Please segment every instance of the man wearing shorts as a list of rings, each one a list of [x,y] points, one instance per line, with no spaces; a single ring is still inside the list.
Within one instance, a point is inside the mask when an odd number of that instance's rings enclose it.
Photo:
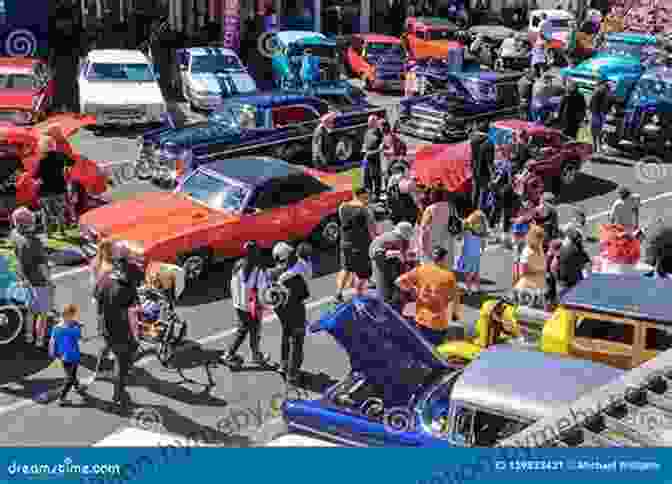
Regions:
[[[335,297],[337,303],[343,302],[343,292],[345,288],[353,286],[353,276],[357,276],[354,286],[358,293],[363,292],[366,287],[371,276],[371,266],[368,251],[371,242],[375,236],[375,221],[371,212],[368,207],[368,194],[366,189],[360,188],[355,190],[353,200],[342,204],[338,209],[341,231],[340,241],[341,253],[341,269],[337,281],[337,293]]]

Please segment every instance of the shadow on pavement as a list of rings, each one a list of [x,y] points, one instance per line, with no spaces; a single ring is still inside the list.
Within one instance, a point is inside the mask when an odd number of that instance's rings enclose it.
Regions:
[[[32,385],[33,379],[29,382],[23,382],[24,378],[36,374],[50,366],[52,362],[48,357],[47,352],[20,342],[16,342],[3,347],[2,356],[0,360],[0,385],[4,385],[12,382],[17,382]],[[32,398],[32,396],[19,395],[26,398]],[[29,394],[32,390],[28,389]],[[6,391],[4,389],[0,392]]]
[[[612,181],[606,180],[584,173],[579,173],[574,184],[564,189],[558,198],[557,203],[563,203],[570,204],[580,202],[595,197],[604,195],[609,193],[616,189],[618,185]]]

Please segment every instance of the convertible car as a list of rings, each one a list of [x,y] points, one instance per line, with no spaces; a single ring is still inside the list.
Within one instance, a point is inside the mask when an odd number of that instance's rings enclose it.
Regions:
[[[522,73],[496,73],[489,70],[477,73],[463,73],[445,72],[435,78],[434,85],[439,89],[432,94],[408,98],[401,101],[400,116],[402,123],[402,133],[415,137],[429,140],[434,142],[459,141],[468,137],[468,133],[484,121],[490,121],[496,118],[517,117],[519,113],[519,107],[517,83]]]
[[[361,147],[368,116],[373,113],[385,117],[385,110],[371,105],[361,98],[352,98],[342,95],[342,81],[335,81],[333,92],[324,83],[320,88],[323,96],[333,102],[343,102],[337,106],[322,99],[297,92],[285,91],[263,93],[229,98],[204,121],[177,129],[169,126],[145,133],[139,141],[138,163],[161,168],[155,175],[157,182],[171,186],[179,176],[212,159],[235,157],[243,155],[268,155],[288,161],[302,163],[312,163],[312,136],[321,116],[332,110],[337,110],[334,141],[326,158],[335,160],[332,168],[338,168],[361,159]]]
[[[90,211],[80,218],[80,226],[83,239],[87,241],[86,252],[95,252],[95,244],[102,238],[110,238],[130,251],[134,265],[144,270],[149,262],[156,261],[177,264],[183,268],[188,282],[205,274],[210,264],[218,260],[232,260],[244,255],[243,246],[247,240],[257,240],[262,248],[271,248],[277,240],[300,240],[310,237],[323,246],[331,246],[338,242],[339,228],[336,216],[339,205],[352,197],[351,178],[347,175],[331,175],[289,164],[278,159],[255,157],[244,157],[229,159],[220,159],[201,166],[188,176],[173,193],[151,192]]]
[[[107,190],[107,176],[95,162],[80,155],[68,144],[63,145],[57,152],[52,152],[40,161],[35,148],[40,138],[40,132],[53,125],[59,126],[66,139],[84,126],[95,124],[95,118],[64,114],[50,117],[48,122],[43,122],[32,127],[3,127],[0,142],[0,220],[8,221],[13,210],[19,206],[28,206],[34,209],[38,208],[40,185],[37,180],[40,176],[40,166],[47,163],[59,165],[59,171],[65,171],[65,179],[71,189],[66,195],[68,207],[51,207],[49,212],[61,215],[66,211],[72,209],[72,217],[98,206],[107,203],[100,195]]]
[[[357,77],[363,79],[367,89],[376,89],[401,90],[404,71],[405,54],[401,46],[400,40],[394,37],[376,34],[357,34],[352,37],[351,44],[346,53],[346,58],[350,71]]]
[[[50,74],[46,63],[42,60],[31,58],[12,58],[0,58],[0,121],[7,121],[16,125],[24,125],[43,120],[51,106],[55,88],[55,80]]]
[[[309,327],[312,332],[326,331],[343,347],[350,359],[351,372],[316,400],[286,400],[282,406],[283,417],[290,431],[301,432],[352,446],[401,446],[490,447],[572,402],[581,395],[622,375],[623,371],[588,361],[575,360],[502,346],[487,349],[468,366],[463,362],[442,360],[415,328],[384,303],[370,297],[357,297]],[[554,375],[550,380],[543,375]]]

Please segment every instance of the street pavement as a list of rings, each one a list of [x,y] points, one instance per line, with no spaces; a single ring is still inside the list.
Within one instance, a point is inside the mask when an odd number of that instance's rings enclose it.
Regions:
[[[112,395],[112,382],[99,379],[89,387],[91,398],[80,405],[78,397],[73,395],[74,408],[61,408],[50,402],[61,382],[62,370],[35,351],[18,347],[6,348],[0,358],[0,425],[5,431],[0,434],[0,445],[25,446],[89,446],[121,428],[135,426],[159,432],[190,436],[196,440],[232,446],[261,444],[283,428],[274,408],[286,391],[280,375],[276,372],[251,370],[234,373],[216,363],[217,357],[232,340],[235,324],[234,312],[223,290],[225,271],[215,269],[208,278],[189,289],[180,302],[179,313],[189,322],[188,349],[179,354],[177,363],[189,381],[185,381],[175,370],[165,369],[152,357],[143,358],[134,371],[129,389],[134,405],[131,412],[121,414],[108,404]],[[569,221],[573,206],[581,206],[589,218],[588,233],[593,233],[597,224],[602,223],[619,184],[628,184],[643,199],[642,220],[652,220],[672,204],[672,179],[637,181],[635,162],[623,157],[617,161],[595,160],[585,167],[575,186],[563,193],[558,203],[562,223]],[[90,378],[102,342],[96,336],[95,319],[91,302],[89,276],[84,268],[67,269],[56,276],[58,305],[74,302],[82,308],[85,338],[82,349],[84,355],[80,378]],[[327,335],[315,334],[306,338],[305,390],[315,396],[348,371],[347,355]],[[486,298],[505,294],[510,289],[512,254],[500,245],[490,245],[482,260],[484,295],[467,297],[466,321],[475,322],[481,302]],[[134,160],[135,141],[132,133],[97,136],[87,132],[81,138],[82,151],[90,158],[109,163],[121,163]],[[316,319],[330,307],[330,297],[334,294],[337,257],[335,253],[319,253],[316,262],[316,279],[311,282],[310,320]],[[280,326],[274,317],[266,317],[261,347],[278,362],[280,347]],[[150,188],[149,184],[138,182],[117,189],[115,196],[120,197]],[[400,98],[373,94],[373,103],[394,105]],[[209,371],[215,385],[207,385]],[[593,244],[588,247],[594,255],[597,247]]]

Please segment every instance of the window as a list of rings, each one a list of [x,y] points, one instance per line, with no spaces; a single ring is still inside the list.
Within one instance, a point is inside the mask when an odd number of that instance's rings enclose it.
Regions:
[[[308,122],[316,120],[318,116],[315,112],[303,106],[283,106],[281,107],[277,107],[272,109],[273,125],[275,127],[284,126]]]
[[[181,187],[180,192],[214,209],[232,211],[239,211],[249,192],[247,188],[241,185],[237,185],[229,181],[224,180],[199,171],[189,177]]]
[[[139,63],[141,64],[127,64],[105,63],[93,63],[89,69],[87,77],[88,80],[119,81],[149,82],[154,80],[149,64]]]
[[[646,329],[646,333],[645,350],[660,351],[666,351],[672,347],[672,328],[668,327],[651,327]]]
[[[269,182],[257,196],[254,207],[263,210],[288,206],[299,202],[308,197],[328,190],[328,188],[311,176],[295,175],[288,178],[280,179],[276,179]]]
[[[609,321],[588,318],[578,319],[575,331],[575,337],[580,338],[593,339],[626,345],[633,345],[634,341],[634,326],[628,323],[616,323]]]

